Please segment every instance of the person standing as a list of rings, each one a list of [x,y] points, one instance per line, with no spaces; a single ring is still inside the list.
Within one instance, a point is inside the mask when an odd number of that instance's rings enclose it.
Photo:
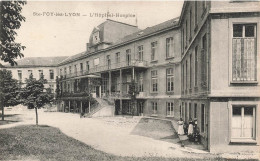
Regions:
[[[179,126],[178,129],[178,135],[184,135],[184,131],[183,126],[184,123],[181,117],[180,120],[177,122]]]

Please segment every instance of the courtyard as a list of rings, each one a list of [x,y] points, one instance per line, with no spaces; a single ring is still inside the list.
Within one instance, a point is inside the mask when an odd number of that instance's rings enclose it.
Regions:
[[[44,112],[44,109],[39,110],[39,126],[35,127],[35,111],[19,106],[5,111],[5,114],[11,117],[6,117],[7,120],[15,116],[13,121],[0,126],[1,140],[5,144],[1,148],[1,158],[5,160],[26,160],[30,159],[49,160],[79,160],[83,158],[91,160],[142,160],[145,158],[149,160],[161,160],[182,159],[192,160],[196,159],[219,160],[226,158],[252,159],[258,156],[250,154],[245,155],[233,154],[211,154],[206,151],[188,147],[182,147],[173,127],[167,122],[148,118],[136,117],[124,117],[120,116],[116,117],[90,118],[80,118],[78,114],[53,112]],[[60,154],[67,156],[65,159]],[[101,157],[95,158],[93,155]],[[55,147],[51,145],[55,143]]]

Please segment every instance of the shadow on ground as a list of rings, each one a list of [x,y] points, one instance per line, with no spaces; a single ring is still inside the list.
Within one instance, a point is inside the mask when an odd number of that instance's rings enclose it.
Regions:
[[[166,141],[167,142],[176,143],[180,141],[178,136],[172,125],[170,121],[164,120],[155,119],[149,118],[142,118],[134,128],[131,133],[132,135],[136,135],[148,137],[158,140]]]
[[[20,117],[19,118],[20,114],[5,114],[4,117],[4,121],[0,120],[0,125],[4,125],[9,124],[20,122],[22,121]],[[0,119],[2,119],[2,114],[0,114]]]

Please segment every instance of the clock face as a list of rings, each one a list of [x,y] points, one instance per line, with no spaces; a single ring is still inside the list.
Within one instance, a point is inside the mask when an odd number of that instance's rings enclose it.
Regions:
[[[95,44],[99,42],[100,42],[99,33],[100,32],[95,32],[93,35],[93,43]]]

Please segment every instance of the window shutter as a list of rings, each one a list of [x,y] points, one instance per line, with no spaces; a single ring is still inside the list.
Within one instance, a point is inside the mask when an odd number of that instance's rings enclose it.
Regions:
[[[205,49],[202,49],[201,52],[201,86],[205,88],[207,86],[206,75],[207,68],[206,63],[207,65],[206,58],[206,53]]]

